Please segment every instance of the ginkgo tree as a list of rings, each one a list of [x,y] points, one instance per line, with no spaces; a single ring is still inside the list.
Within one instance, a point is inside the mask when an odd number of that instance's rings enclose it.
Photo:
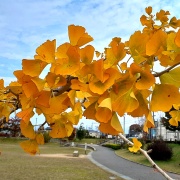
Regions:
[[[82,26],[70,25],[68,28],[69,41],[56,47],[56,40],[48,40],[41,45],[36,49],[36,53],[32,59],[22,59],[22,69],[13,72],[18,81],[12,82],[6,87],[4,85],[4,80],[0,79],[0,127],[9,119],[10,114],[19,109],[21,110],[16,115],[22,120],[20,125],[22,134],[29,139],[21,143],[21,147],[27,152],[31,154],[39,153],[38,144],[44,144],[43,136],[39,131],[35,132],[31,120],[35,113],[39,115],[44,114],[45,120],[41,126],[48,124],[52,129],[49,135],[53,138],[61,138],[70,136],[73,131],[73,125],[77,125],[82,116],[96,121],[100,124],[98,129],[102,132],[123,137],[123,130],[119,120],[125,113],[134,117],[140,117],[145,116],[146,119],[143,130],[148,133],[148,129],[154,127],[154,120],[152,116],[152,112],[160,111],[167,112],[174,106],[175,111],[170,122],[174,126],[178,125],[179,120],[180,92],[179,94],[180,80],[180,20],[175,17],[169,18],[170,12],[161,10],[154,15],[152,13],[152,6],[145,9],[146,15],[142,15],[140,19],[143,29],[135,32],[131,35],[128,41],[124,42],[118,37],[113,38],[108,47],[104,49],[104,52],[98,52],[90,43],[93,39]],[[51,66],[44,79],[40,77],[46,66]],[[133,140],[138,145],[131,149],[136,151],[140,149],[139,141]],[[154,70],[157,65],[165,69],[161,71]]]

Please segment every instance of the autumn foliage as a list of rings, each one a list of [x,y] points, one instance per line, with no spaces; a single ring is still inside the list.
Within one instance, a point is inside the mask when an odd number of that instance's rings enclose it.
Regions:
[[[82,116],[88,119],[93,119],[99,123],[99,130],[105,133],[115,135],[124,132],[119,121],[119,117],[122,117],[125,113],[134,117],[140,117],[145,116],[144,131],[148,133],[148,128],[154,127],[154,121],[152,116],[152,112],[161,111],[166,112],[170,110],[173,106],[176,111],[171,113],[172,118],[169,122],[174,126],[178,125],[179,118],[180,95],[179,91],[180,83],[180,29],[180,21],[173,17],[169,19],[170,12],[162,10],[154,15],[152,13],[152,7],[145,8],[146,15],[142,15],[140,19],[143,29],[133,33],[127,42],[122,42],[121,38],[117,37],[113,38],[109,45],[102,53],[95,50],[93,46],[89,44],[93,39],[86,31],[84,27],[72,25],[68,26],[68,31],[69,41],[56,47],[56,40],[48,40],[41,45],[36,49],[36,53],[32,59],[22,59],[22,69],[13,72],[18,81],[12,82],[6,87],[4,87],[4,81],[0,79],[0,110],[1,126],[9,119],[9,115],[18,109],[22,110],[16,114],[22,120],[20,125],[22,134],[29,139],[21,144],[22,148],[31,154],[38,153],[38,144],[44,144],[43,135],[38,132],[35,132],[31,120],[35,113],[45,115],[45,121],[42,125],[46,123],[53,128],[49,135],[54,138],[63,138],[71,135],[73,130],[73,125],[77,125]],[[49,71],[44,78],[40,76],[46,66],[50,66]],[[161,67],[162,71],[156,71],[154,67]]]

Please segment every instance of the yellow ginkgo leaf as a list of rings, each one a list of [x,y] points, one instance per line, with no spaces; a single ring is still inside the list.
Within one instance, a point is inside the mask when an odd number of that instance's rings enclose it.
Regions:
[[[2,116],[6,117],[6,121],[8,121],[10,114],[12,110],[12,108],[7,102],[3,103],[5,102],[1,103],[0,104],[0,119]]]
[[[71,88],[75,90],[79,90],[83,92],[87,92],[88,90],[88,84],[85,84],[76,79],[72,79],[74,80],[71,80]]]
[[[13,92],[15,94],[20,94],[22,91],[22,85],[20,83],[16,82],[11,82],[7,88],[11,90],[11,92]]]
[[[166,45],[167,33],[163,32],[165,31],[159,30],[158,31],[154,33],[147,43],[146,46],[146,53],[148,56],[155,55],[160,48],[163,48],[165,51]]]
[[[118,118],[117,113],[114,112],[111,120],[111,125],[116,131],[120,133],[124,133],[124,132],[119,119]]]
[[[28,125],[30,118],[34,115],[33,108],[31,107],[27,109],[21,111],[16,114],[17,116],[18,117],[23,120],[23,122],[27,123]]]
[[[81,61],[85,64],[90,64],[92,62],[94,55],[94,50],[95,50],[93,46],[89,45],[88,45],[85,47],[80,49],[80,53]]]
[[[177,110],[173,110],[172,112],[171,110],[169,114],[171,115],[172,118],[169,120],[170,125],[174,126],[178,126],[178,122],[180,122],[180,112]]]
[[[70,104],[70,101],[68,96],[67,93],[65,93],[58,96],[55,96],[51,98],[50,99],[49,103],[49,107],[46,107],[38,105],[36,106],[39,107],[44,114],[59,114],[66,110]],[[59,104],[60,104],[60,106],[56,105]]]
[[[37,144],[36,140],[27,140],[22,142],[21,141],[20,145],[24,151],[32,155],[36,155],[34,154],[39,153],[38,142]]]
[[[132,139],[133,141],[133,145],[134,143],[133,147],[129,147],[129,151],[131,152],[135,152],[135,153],[140,150],[140,149],[142,145],[142,143],[141,142],[136,139],[138,138],[134,138]]]
[[[68,58],[67,53],[68,50],[71,45],[70,43],[65,43],[61,45],[57,48],[56,57],[60,59],[64,58]]]
[[[39,46],[36,50],[37,55],[34,56],[34,58],[38,60],[38,59],[46,62],[47,63],[51,63],[55,62],[55,52],[56,44],[56,40],[51,40],[53,41],[47,40],[46,42]]]
[[[36,104],[38,104],[39,105],[47,108],[50,107],[50,104],[49,104],[51,96],[51,92],[49,91],[41,91],[36,100]]]
[[[133,90],[130,90],[128,91],[124,94],[123,95],[119,94],[120,95],[115,97],[117,98],[112,102],[112,107],[113,111],[119,112],[117,113],[121,116],[123,116],[125,112],[131,112],[135,110],[137,107],[138,109],[139,103],[137,99],[132,91]]]
[[[91,119],[96,120],[95,113],[96,115],[96,109],[97,103],[95,102],[93,103],[86,108],[83,114],[83,117],[84,115],[87,119]]]
[[[40,60],[31,60],[23,59],[22,61],[22,65],[23,73],[27,75],[30,75],[32,77],[39,76],[40,74],[47,64],[47,63]]]
[[[43,90],[45,85],[45,83],[46,81],[38,77],[33,77],[31,80],[33,81],[37,88],[39,92]]]
[[[152,7],[150,6],[146,8],[145,9],[146,12],[149,16],[152,12]]]
[[[98,122],[101,122],[106,123],[111,119],[112,115],[112,114],[111,110],[105,107],[99,107],[96,112],[95,116]]]
[[[70,46],[68,50],[67,49],[67,54],[68,58],[64,58],[60,59],[57,61],[54,69],[54,73],[57,75],[71,75],[77,71],[78,69],[79,71],[80,65],[80,57],[79,50],[78,48],[74,46]]]
[[[73,127],[72,123],[70,122],[65,122],[65,123],[61,121],[61,119],[58,120],[57,119],[51,127],[52,129],[50,133],[49,133],[51,137],[56,138],[60,138],[69,137],[72,133],[74,128]]]
[[[130,71],[133,75],[137,76],[138,75],[136,82],[136,88],[139,89],[148,89],[155,83],[155,79],[153,75],[151,73],[148,66],[146,67],[143,68],[145,69],[141,69],[141,67],[134,63],[133,64],[132,63],[130,67]]]
[[[81,26],[70,25],[69,27],[68,25],[68,29],[69,39],[72,46],[76,46],[76,45],[80,47],[92,41],[94,39],[89,35],[87,35],[89,34],[85,32],[85,28]]]
[[[118,74],[117,70],[113,68],[110,68],[104,71],[104,78],[106,73],[106,80],[102,82],[103,81],[101,81],[96,78],[93,79],[89,84],[89,88],[93,93],[102,94],[109,88],[113,85],[115,81],[118,77],[119,74]]]
[[[34,127],[30,121],[27,123],[28,122],[24,122],[24,120],[21,120],[20,124],[21,132],[24,136],[30,139],[34,139],[36,136],[34,129]]]
[[[122,60],[125,56],[126,54],[125,47],[124,43],[121,42],[121,38],[116,38],[118,37],[114,38],[113,38],[110,44],[109,43],[110,48],[107,48],[105,52],[106,52],[106,59],[105,64],[106,62],[106,68],[108,68],[114,65],[117,65],[118,62]]]
[[[4,80],[2,79],[0,79],[0,89],[3,89],[4,87]]]
[[[155,127],[154,122],[154,120],[150,111],[149,112],[146,117],[146,120],[144,124],[143,131],[148,133],[148,129],[150,128],[154,128]]]
[[[176,67],[178,68],[175,68],[167,73],[162,74],[160,77],[160,79],[162,84],[170,84],[176,86],[178,89],[180,86],[180,67]]]
[[[139,104],[138,108],[133,111],[128,113],[130,115],[134,117],[141,117],[148,114],[149,113],[148,104],[147,97],[143,97],[143,93],[142,95],[143,92],[137,92],[136,95],[137,101],[138,99]]]
[[[32,96],[36,96],[39,92],[39,91],[36,85],[33,81],[29,81],[29,82],[24,83],[22,86],[23,91],[27,98],[31,97]]]
[[[139,64],[147,59],[143,56],[146,54],[146,44],[149,38],[147,34],[143,33],[139,32],[141,31],[137,31],[132,35],[131,36],[129,40],[129,46],[131,54],[131,55],[134,59],[135,63]]]
[[[167,84],[156,84],[154,90],[152,94],[152,98],[150,106],[152,111],[161,111],[165,112],[169,111],[172,107],[173,104],[178,104],[180,101],[180,96],[179,89],[173,85]]]
[[[42,133],[38,134],[37,133],[35,138],[37,142],[39,145],[43,145],[44,143],[44,137]]]
[[[99,130],[104,133],[106,133],[112,135],[118,135],[118,134],[123,132],[122,128],[121,127],[120,123],[117,118],[115,114],[114,114],[111,120],[110,119],[107,123],[103,123],[101,122],[99,126]]]
[[[66,78],[60,75],[57,75],[51,72],[48,72],[48,73],[46,77],[46,81],[49,87],[52,88],[57,88],[61,86],[64,86],[66,83]]]

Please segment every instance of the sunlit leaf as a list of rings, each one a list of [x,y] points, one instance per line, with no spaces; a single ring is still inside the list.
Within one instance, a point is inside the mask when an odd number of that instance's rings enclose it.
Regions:
[[[2,79],[0,79],[0,89],[4,88],[4,80]]]
[[[20,94],[22,91],[22,85],[20,83],[16,82],[11,82],[7,88],[11,90],[11,92],[15,93],[16,94]]]
[[[124,132],[121,125],[120,120],[118,118],[117,114],[115,113],[114,112],[111,120],[111,125],[116,131],[120,133],[124,133]]]
[[[35,137],[38,144],[40,145],[44,144],[44,137],[42,133],[38,134],[36,134],[36,137]]]
[[[66,78],[62,77],[64,76],[53,74],[55,73],[49,72],[48,73],[46,77],[46,81],[48,84],[50,88],[57,88],[61,86],[64,86],[66,83]]]
[[[89,35],[87,35],[89,34],[85,32],[85,28],[81,26],[70,25],[69,27],[68,25],[68,30],[69,38],[71,45],[76,46],[76,45],[79,46],[79,47],[84,45],[92,41],[94,39]]]
[[[49,91],[41,91],[39,95],[36,100],[36,104],[38,104],[39,105],[47,108],[50,107],[50,104],[49,104],[51,96],[51,92]]]
[[[170,110],[173,104],[178,104],[180,101],[180,96],[178,88],[173,85],[167,84],[156,84],[152,95],[151,106],[151,110],[154,111],[161,111],[166,112]]]
[[[29,120],[28,124],[27,122],[24,122],[24,120],[21,120],[20,124],[21,132],[25,137],[32,139],[34,139],[36,136],[33,125],[32,124]]]
[[[161,75],[160,78],[162,84],[171,84],[177,87],[178,89],[180,86],[180,67],[177,67],[170,71]]]
[[[116,115],[114,114],[111,120],[106,123],[100,123],[99,128],[99,129],[101,132],[113,135],[118,135],[118,134],[123,132],[121,125]]]
[[[104,71],[104,77],[106,73],[106,75],[107,79],[103,82],[95,78],[89,83],[89,87],[92,92],[95,93],[102,94],[109,88],[113,85],[118,76],[118,71],[117,73],[116,69],[110,68]]]
[[[28,124],[30,119],[34,114],[33,109],[32,107],[29,108],[21,111],[16,114],[17,116],[18,117],[24,121],[24,122]]]
[[[146,53],[148,56],[155,55],[160,48],[165,49],[166,47],[166,43],[167,35],[164,31],[160,30],[159,30],[153,34],[151,38],[150,38],[146,44]]]
[[[70,46],[69,49],[68,48],[66,55],[67,53],[68,58],[60,59],[58,60],[54,69],[55,74],[58,75],[67,75],[72,74],[78,70],[79,70],[80,66],[80,55],[78,51],[77,47]]]
[[[131,90],[130,90],[125,93],[125,94],[117,96],[115,100],[112,103],[112,107],[113,111],[119,112],[117,113],[121,116],[123,116],[125,112],[131,112],[135,110],[139,105],[139,101],[138,103],[137,99],[134,94]]]
[[[155,127],[154,122],[154,120],[151,113],[150,111],[146,117],[146,120],[144,124],[143,131],[148,133],[148,129],[150,128],[154,128]]]
[[[4,116],[6,119],[6,121],[8,121],[10,114],[12,110],[12,108],[7,102],[3,103],[5,102],[1,103],[0,101],[0,118]]]
[[[107,48],[106,51],[106,59],[105,64],[106,62],[106,67],[108,68],[114,65],[117,65],[118,62],[122,60],[125,56],[126,55],[124,43],[121,42],[121,38],[116,38],[118,37],[114,38],[113,38],[110,44],[109,43],[110,48]]]
[[[22,142],[21,141],[20,145],[24,151],[32,155],[36,155],[34,154],[39,153],[38,142],[37,144],[36,140],[27,140]]]
[[[51,127],[52,129],[50,133],[49,133],[51,137],[56,138],[60,138],[69,137],[72,133],[74,128],[73,127],[71,122],[61,122],[61,119],[60,119],[56,121],[55,121],[53,125]]]
[[[137,31],[132,35],[131,36],[129,40],[129,46],[131,54],[131,55],[134,59],[135,63],[139,64],[140,63],[146,60],[146,56],[145,58],[146,52],[146,44],[148,40],[148,38],[149,38],[147,34],[144,34],[139,31]]]
[[[30,75],[32,77],[39,76],[40,74],[47,64],[47,63],[40,60],[31,60],[23,59],[22,61],[22,65],[23,73],[27,75]]]
[[[56,44],[56,40],[51,40],[53,41],[47,40],[46,42],[39,46],[36,50],[37,55],[34,56],[35,59],[38,59],[43,61],[47,63],[51,63],[55,62],[55,52]]]
[[[31,97],[32,96],[37,95],[39,92],[37,87],[34,82],[30,81],[28,82],[23,84],[22,87],[23,90],[27,98]]]
[[[93,46],[89,45],[87,45],[87,46],[81,49],[80,52],[81,61],[86,64],[90,64],[92,62],[94,54],[94,50],[95,50]]]
[[[155,79],[153,75],[151,73],[148,67],[143,69],[139,68],[141,67],[136,64],[134,62],[132,65],[131,63],[130,69],[132,74],[137,76],[139,73],[139,75],[136,81],[136,88],[139,89],[148,89],[155,83]]]
[[[49,108],[44,107],[42,106],[38,106],[42,111],[45,114],[57,114],[61,113],[67,109],[67,108],[70,104],[69,97],[68,98],[67,93],[63,93],[65,94],[61,94],[61,95],[50,98],[49,104]]]
[[[139,91],[136,93],[136,97],[139,103],[139,106],[134,111],[127,113],[130,115],[134,117],[142,117],[143,115],[147,115],[149,113],[147,100],[147,96],[144,97],[143,92],[144,94],[144,89],[143,91]],[[150,92],[146,92],[149,94],[150,94]]]
[[[87,119],[91,119],[96,120],[95,113],[96,115],[96,107],[97,109],[96,105],[97,106],[96,102],[94,103],[93,103],[86,108],[83,114],[83,117],[84,115]]]
[[[152,12],[152,7],[150,6],[146,8],[145,9],[146,12],[149,16]]]
[[[43,90],[45,85],[45,83],[46,81],[38,77],[33,77],[31,80],[33,81],[37,88],[39,92]]]
[[[140,149],[142,145],[142,143],[141,142],[136,139],[138,138],[134,138],[132,139],[133,141],[133,145],[134,143],[133,147],[130,147],[128,148],[130,152],[135,152],[135,153],[140,150]]]

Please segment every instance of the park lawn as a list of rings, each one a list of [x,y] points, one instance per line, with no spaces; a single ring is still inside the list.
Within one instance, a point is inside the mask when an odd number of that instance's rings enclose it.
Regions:
[[[23,151],[19,145],[20,140],[8,140],[0,139],[0,149],[1,153],[0,158],[0,175],[3,180],[11,180],[9,179],[18,180],[25,180],[23,179],[30,180],[51,180],[49,179],[56,180],[62,179],[65,180],[94,180],[92,179],[101,180],[108,180],[112,177],[115,177],[116,180],[123,180],[123,179],[103,170],[94,164],[86,157],[84,149],[72,147],[62,147],[57,143],[49,143],[40,146],[40,155],[33,156],[28,154]],[[66,154],[68,156],[66,158],[60,157],[44,157],[45,154],[48,155]],[[72,157],[73,151],[78,150],[81,157]]]
[[[155,161],[159,167],[161,167],[163,170],[180,174],[180,145],[178,144],[170,144],[170,145],[173,149],[173,156],[171,160],[165,161]],[[136,162],[144,165],[151,166],[151,165],[147,159],[146,160],[145,156],[139,153],[134,154],[134,153],[129,152],[129,150],[125,149],[121,149],[114,152],[117,154],[117,155],[134,162]]]

